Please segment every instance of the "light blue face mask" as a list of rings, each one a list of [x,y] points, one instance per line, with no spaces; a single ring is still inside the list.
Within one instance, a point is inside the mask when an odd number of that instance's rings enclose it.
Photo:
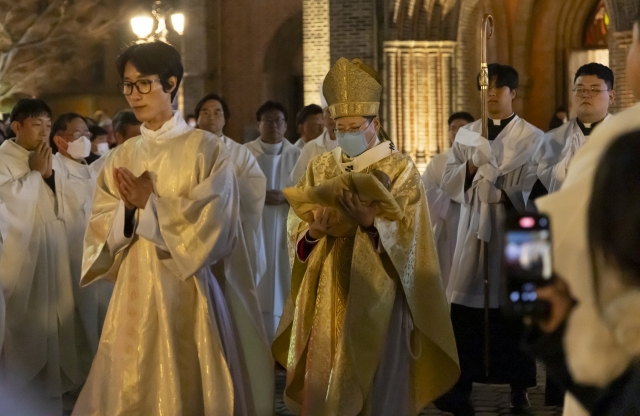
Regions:
[[[336,132],[336,136],[338,144],[345,154],[350,157],[354,157],[358,156],[366,151],[369,145],[367,141],[365,133],[371,124],[370,122],[369,125],[364,131],[350,132]]]

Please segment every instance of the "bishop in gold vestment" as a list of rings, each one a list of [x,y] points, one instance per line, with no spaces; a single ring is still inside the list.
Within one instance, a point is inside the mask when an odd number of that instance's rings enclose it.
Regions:
[[[425,193],[418,171],[410,158],[396,151],[393,142],[376,139],[365,152],[351,158],[339,147],[312,160],[293,193],[299,197],[312,194],[310,190],[349,172],[369,173],[375,170],[384,172],[391,180],[390,193],[401,209],[398,219],[390,219],[382,213],[374,218],[377,240],[361,227],[353,227],[351,234],[343,237],[324,236],[316,241],[309,255],[302,259],[299,254],[302,240],[307,241],[310,224],[296,215],[295,210],[303,201],[290,199],[292,206],[288,221],[288,229],[292,277],[291,289],[272,349],[275,357],[287,370],[285,402],[296,413],[306,415],[416,415],[428,404],[452,387],[459,375],[458,358],[445,295],[440,282],[438,262],[431,230]],[[382,88],[364,64],[340,59],[325,78],[324,92],[334,119],[346,116],[376,116]],[[331,181],[339,189],[341,181]]]

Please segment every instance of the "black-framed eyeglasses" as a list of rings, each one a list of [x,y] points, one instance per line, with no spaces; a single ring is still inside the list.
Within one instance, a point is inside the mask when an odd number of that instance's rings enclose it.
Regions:
[[[606,91],[610,91],[610,89],[603,89],[595,87],[587,88],[581,87],[577,87],[572,90],[574,94],[575,95],[580,97],[587,93],[590,95],[588,96],[594,96],[599,94],[602,92]]]
[[[134,82],[125,81],[118,83],[118,88],[120,92],[125,95],[131,95],[133,91],[134,86],[140,94],[147,94],[151,92],[152,86],[153,83],[161,81],[160,79],[155,79],[151,80],[145,79],[141,79]]]
[[[285,119],[283,118],[273,118],[275,119],[268,118],[264,118],[260,120],[262,121],[260,122],[267,124],[274,124],[278,127],[280,127],[285,123]]]

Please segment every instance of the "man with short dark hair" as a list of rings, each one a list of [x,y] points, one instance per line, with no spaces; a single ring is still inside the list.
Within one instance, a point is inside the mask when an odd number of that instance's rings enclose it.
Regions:
[[[136,117],[134,112],[130,110],[122,110],[117,113],[113,120],[113,128],[116,141],[116,145],[120,145],[129,139],[140,135],[140,125],[142,124]]]
[[[90,143],[91,141],[91,151],[89,156],[85,159],[88,164],[90,164],[99,159],[100,157],[105,155],[109,150],[108,137],[108,133],[105,129],[97,125],[93,125],[88,127],[91,134]]]
[[[565,355],[571,358],[570,373],[576,383],[606,385],[619,370],[621,361],[602,354],[596,355],[585,353],[585,345],[596,345],[600,348],[609,348],[617,342],[616,337],[602,336],[608,329],[601,315],[601,307],[597,306],[593,290],[598,272],[590,260],[592,254],[588,242],[588,210],[594,185],[595,172],[602,157],[614,140],[625,134],[640,128],[640,103],[602,122],[577,154],[573,157],[561,189],[554,193],[536,200],[535,204],[541,212],[549,215],[552,233],[554,259],[562,259],[554,262],[554,272],[565,279],[573,296],[578,301],[567,324],[563,341]],[[634,24],[632,41],[628,52],[626,70],[627,81],[636,101],[640,100],[640,12]],[[565,400],[565,413],[573,416],[589,414],[569,395]]]
[[[503,221],[508,212],[526,213],[526,201],[531,184],[527,181],[536,168],[531,160],[540,143],[543,132],[517,116],[513,110],[513,101],[517,95],[519,80],[517,71],[508,65],[490,64],[488,69],[490,82],[487,95],[488,123],[488,138],[481,137],[482,121],[478,120],[460,129],[455,138],[442,180],[442,187],[451,199],[461,204],[457,241],[447,288],[447,296],[451,304],[451,314],[461,365],[461,377],[453,390],[440,400],[443,410],[451,410],[460,415],[473,414],[470,398],[473,382],[511,384],[511,404],[514,411],[521,411],[530,407],[526,389],[536,385],[536,363],[519,349],[523,325],[511,322],[502,316],[500,308]],[[485,278],[489,283],[488,303],[485,299]],[[485,319],[485,307],[489,310],[489,319]],[[489,350],[484,346],[488,335]]]
[[[574,85],[572,98],[573,106],[578,116],[560,127],[545,134],[542,145],[535,157],[538,163],[537,172],[538,181],[529,199],[533,200],[542,195],[559,190],[566,176],[571,159],[575,154],[588,140],[593,130],[603,121],[610,117],[608,109],[615,99],[614,82],[614,75],[610,68],[598,63],[589,63],[579,68],[574,77]]]
[[[194,415],[271,414],[273,405],[273,365],[255,294],[255,289],[240,228],[237,184],[226,146],[214,135],[188,126],[180,113],[171,109],[183,75],[181,57],[175,48],[163,42],[151,42],[130,46],[117,60],[117,69],[122,81],[118,87],[142,124],[141,136],[128,140],[110,153],[98,176],[92,211],[84,242],[82,286],[103,278],[116,281],[95,360],[74,410],[78,414],[141,414]]]
[[[64,222],[56,215],[62,208],[56,194],[56,178],[52,166],[52,154],[49,145],[49,135],[51,128],[51,109],[40,99],[22,99],[16,104],[11,114],[11,127],[16,135],[15,140],[7,140],[0,147],[0,281],[6,302],[6,334],[0,357],[0,368],[5,386],[19,395],[29,392],[41,408],[42,413],[63,413],[62,396],[80,386],[83,380],[78,370],[76,330],[74,322],[74,299]]]
[[[338,147],[335,129],[336,124],[331,115],[326,101],[322,92],[322,88],[320,88],[320,93],[323,115],[323,119],[325,127],[321,135],[304,145],[299,158],[291,174],[291,184],[294,185],[303,177],[311,160],[317,156],[333,150]]]
[[[290,289],[291,271],[287,247],[286,225],[289,206],[281,190],[290,186],[290,176],[300,154],[300,149],[289,142],[284,136],[287,126],[287,111],[281,103],[267,100],[258,110],[256,115],[260,137],[253,141],[245,144],[254,156],[267,179],[265,205],[263,210],[262,223],[265,246],[267,266],[266,272],[257,288],[264,322],[270,341],[272,341]]]
[[[302,108],[297,114],[296,119],[297,131],[300,137],[294,144],[301,149],[305,146],[304,145],[322,134],[325,128],[323,113],[323,109],[319,106],[315,104],[311,104]]]
[[[456,239],[460,210],[460,204],[451,200],[441,187],[442,178],[450,152],[450,148],[445,151],[433,157],[422,176],[422,180],[425,188],[431,223],[436,244],[443,285],[446,288],[456,243]],[[449,146],[453,145],[457,133],[460,128],[474,121],[473,116],[466,112],[458,112],[451,115],[448,120],[449,132]]]
[[[266,192],[266,178],[255,158],[248,148],[235,141],[224,134],[223,130],[230,115],[229,109],[226,101],[216,94],[211,93],[202,98],[196,105],[195,112],[198,128],[208,131],[216,135],[225,143],[230,154],[230,158],[234,165],[239,187],[240,201],[240,217],[256,284],[260,281],[266,270],[266,263],[264,241],[262,226],[262,216]]]

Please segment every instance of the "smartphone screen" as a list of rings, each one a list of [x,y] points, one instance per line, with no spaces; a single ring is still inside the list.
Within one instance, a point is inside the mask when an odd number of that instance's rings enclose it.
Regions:
[[[552,250],[548,217],[541,215],[524,215],[508,218],[505,229],[504,250],[504,272],[506,279],[506,295],[515,312],[527,314],[533,312],[537,303],[536,289],[553,277]]]

